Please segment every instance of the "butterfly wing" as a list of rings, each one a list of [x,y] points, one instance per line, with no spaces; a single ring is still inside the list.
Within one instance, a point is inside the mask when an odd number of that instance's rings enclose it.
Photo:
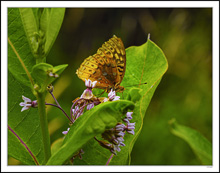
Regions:
[[[119,84],[120,84],[123,79],[125,73],[126,65],[126,55],[124,45],[121,39],[116,37],[114,34],[113,38],[110,39],[108,43],[107,41],[104,45],[105,46],[112,50],[113,56],[115,60],[117,68],[117,72],[118,76],[116,81],[115,82]]]
[[[85,80],[91,79],[89,80],[93,81],[97,81],[96,88],[106,89],[109,85],[112,85],[112,82],[106,78],[107,71],[106,73],[105,70],[105,63],[103,59],[101,59],[99,55],[95,54],[95,55],[89,57],[84,60],[84,61],[81,65],[79,69],[78,69],[76,73],[80,79],[82,79],[85,83]],[[98,61],[99,60],[101,61]],[[103,64],[100,64],[101,63]]]
[[[120,38],[113,36],[110,40],[104,43],[101,48],[99,48],[96,54],[85,59],[76,73],[81,80],[85,81],[85,79],[89,79],[93,81],[97,81],[96,88],[107,89],[111,88],[115,88],[116,83],[118,86],[121,82],[124,76],[126,64],[126,60],[125,49],[123,43]]]

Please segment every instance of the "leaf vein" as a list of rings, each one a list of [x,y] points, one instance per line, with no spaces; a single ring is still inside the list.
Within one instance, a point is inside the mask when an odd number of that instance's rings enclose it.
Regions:
[[[31,134],[30,135],[27,141],[25,142],[28,143],[32,137],[36,132],[40,126],[40,124],[38,124],[38,125],[33,133]]]
[[[28,115],[29,110],[30,111],[29,109],[26,113],[26,114],[22,119],[14,128],[15,129],[19,126]]]
[[[33,86],[34,84],[32,78],[30,74],[25,65],[20,56],[16,50],[14,46],[10,40],[8,36],[8,41],[10,45],[17,57],[25,71],[28,77],[32,84]]]

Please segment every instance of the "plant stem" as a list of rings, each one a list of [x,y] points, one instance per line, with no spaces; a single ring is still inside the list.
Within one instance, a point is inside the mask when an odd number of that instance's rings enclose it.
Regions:
[[[51,95],[55,101],[57,105],[61,108],[61,107],[58,102],[56,98],[54,97],[53,92],[50,92]]]
[[[114,155],[115,154],[111,154],[111,155],[106,164],[107,165],[109,165],[110,162]]]
[[[36,64],[38,64],[42,62],[42,60],[38,58],[36,58]]]
[[[62,108],[62,107],[59,106],[54,104],[46,103],[44,104],[47,105],[54,106],[60,109],[65,115],[67,117],[72,124],[74,121],[72,121],[66,113]]]
[[[45,104],[45,92],[43,93],[39,93],[38,91],[37,96],[38,106],[38,110],[40,118],[40,122],[42,135],[43,141],[44,153],[45,159],[43,163],[43,164],[47,164],[46,163],[50,157],[51,156],[50,139],[48,127],[47,117],[46,113]]]

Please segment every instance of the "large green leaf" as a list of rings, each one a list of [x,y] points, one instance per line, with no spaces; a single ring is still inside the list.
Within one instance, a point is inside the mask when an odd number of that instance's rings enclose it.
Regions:
[[[148,83],[140,86],[141,90],[140,93],[142,97],[139,102],[137,102],[134,110],[133,117],[133,121],[131,122],[136,122],[135,134],[133,137],[131,134],[127,140],[127,144],[124,150],[128,149],[128,152],[125,153],[129,159],[129,164],[131,159],[130,156],[133,146],[137,138],[141,131],[143,124],[143,119],[145,115],[146,111],[155,91],[161,80],[163,75],[164,75],[168,68],[168,64],[165,56],[163,52],[155,43],[149,39],[146,43],[138,47],[132,47],[128,48],[126,52],[127,57],[127,65],[125,77],[122,84],[125,86],[139,83],[143,83],[147,82]],[[123,157],[123,154],[119,153],[118,156],[113,158],[112,161],[115,164],[117,164],[117,160],[121,161],[121,163],[125,164],[127,160],[126,157]],[[137,64],[135,66],[132,64]],[[121,159],[120,157],[121,154]]]
[[[121,85],[126,88],[121,97],[126,98],[130,98],[131,93],[135,94],[131,100],[136,101],[135,105],[135,109],[133,111],[133,119],[129,122],[136,122],[135,127],[135,135],[125,134],[124,138],[124,142],[126,146],[122,147],[120,152],[109,161],[109,164],[114,165],[124,165],[129,164],[131,159],[130,156],[133,146],[137,138],[141,131],[143,124],[143,119],[148,106],[153,95],[162,77],[168,68],[168,64],[165,56],[160,48],[154,43],[150,39],[146,43],[140,46],[133,46],[126,49],[126,69],[125,76]],[[103,148],[94,140],[90,140],[83,148],[84,152],[82,161],[77,158],[74,160],[74,164],[79,165],[101,165],[106,164],[111,155],[109,151]],[[145,83],[146,82],[148,83],[139,86],[139,92],[135,89],[137,84]],[[129,87],[125,87],[134,85],[129,91]],[[96,155],[96,159],[92,158]]]
[[[204,165],[212,165],[212,146],[210,142],[201,134],[197,131],[188,127],[178,124],[175,119],[173,119],[170,121],[171,131],[172,133],[177,136],[181,138],[187,142],[190,146],[194,152],[200,160]]]
[[[38,37],[39,31],[39,25],[37,12],[36,11],[34,15],[34,12],[32,8],[19,8],[20,14],[23,24],[26,34],[26,36],[27,38],[33,53],[33,55],[37,54],[39,47],[39,35]]]
[[[31,86],[31,81],[32,79],[30,75],[31,70],[35,63],[35,59],[33,55],[23,26],[19,10],[18,8],[9,8],[8,11],[8,66],[9,70],[18,81],[27,86]]]
[[[25,32],[22,22],[19,10],[18,8],[9,8],[8,11],[8,70],[9,68],[8,77],[8,125],[9,129],[8,138],[8,154],[13,157],[19,160],[25,164],[40,164],[43,162],[44,158],[42,141],[41,130],[39,124],[39,119],[37,109],[32,109],[21,112],[21,106],[19,106],[19,102],[24,102],[22,99],[22,95],[23,95],[29,98],[34,99],[34,97],[29,87],[33,81],[32,77],[30,76],[30,72],[32,67],[35,63],[35,59],[32,54]]]
[[[64,141],[64,143],[60,149],[50,158],[47,164],[48,165],[58,165],[63,164],[67,161],[79,150],[91,139],[97,135],[103,133],[106,129],[113,128],[117,123],[117,122],[121,120],[122,115],[128,111],[129,110],[133,110],[134,108],[134,103],[130,101],[120,100],[121,101],[106,102],[98,105],[93,108],[85,113],[80,117],[78,118],[70,129]],[[93,155],[93,160],[96,156]],[[93,149],[92,147],[91,150]]]
[[[38,110],[33,108],[25,111],[21,112],[22,107],[18,104],[25,101],[22,100],[22,95],[23,95],[33,100],[35,99],[29,87],[26,86],[17,81],[9,71],[8,73],[8,124],[9,128],[8,137],[8,154],[18,160],[19,160],[25,164],[32,165],[38,164],[42,164],[44,157],[42,140],[42,136],[40,127],[39,122]]]
[[[45,54],[46,56],[49,52],[54,42],[55,41],[61,27],[65,12],[65,8],[45,8],[42,13],[40,20],[40,27],[43,32],[44,32],[46,40],[45,45]]]

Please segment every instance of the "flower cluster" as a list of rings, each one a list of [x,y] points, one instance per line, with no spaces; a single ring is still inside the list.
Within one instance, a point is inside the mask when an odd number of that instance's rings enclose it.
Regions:
[[[132,119],[132,116],[133,112],[127,112],[126,117],[123,119],[124,123],[120,122],[113,128],[109,130],[107,130],[102,134],[102,138],[108,141],[108,142],[103,141],[95,139],[99,142],[99,144],[102,146],[110,150],[110,152],[116,155],[116,151],[120,152],[121,151],[120,146],[125,146],[124,142],[123,144],[124,138],[124,136],[126,132],[130,134],[134,135],[135,123],[130,123],[130,121],[128,121]]]
[[[111,90],[108,94],[108,98],[104,98],[103,102],[111,101],[115,101],[120,100],[120,96],[116,96],[115,90],[114,92],[111,88]]]
[[[99,104],[101,103],[98,98],[93,95],[92,90],[96,85],[97,81],[92,82],[92,81],[88,79],[89,80],[85,80],[85,86],[87,87],[84,91],[80,98],[77,98],[77,99],[73,101],[73,104],[71,108],[71,117],[73,122],[83,114],[85,106],[86,107],[88,111],[89,110],[93,108],[94,106]],[[75,107],[73,110],[74,105]]]

